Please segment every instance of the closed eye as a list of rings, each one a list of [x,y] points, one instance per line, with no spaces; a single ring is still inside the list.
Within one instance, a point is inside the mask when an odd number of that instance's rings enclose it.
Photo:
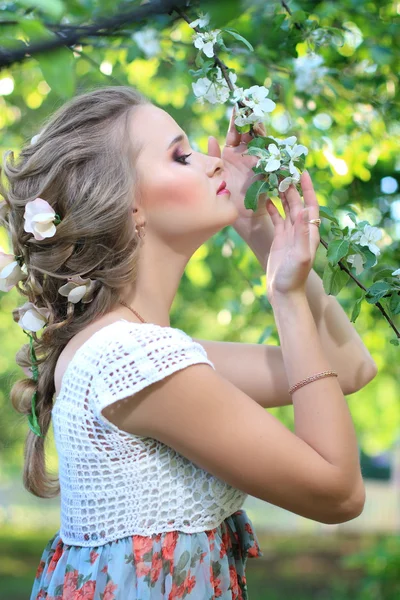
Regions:
[[[184,165],[189,165],[190,163],[185,160],[193,153],[186,154],[180,155],[179,156],[176,152],[173,157],[175,161],[179,162]]]

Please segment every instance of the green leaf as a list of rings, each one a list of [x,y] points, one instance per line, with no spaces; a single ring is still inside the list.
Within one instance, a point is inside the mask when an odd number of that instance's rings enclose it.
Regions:
[[[377,264],[377,258],[375,254],[369,250],[369,248],[357,245],[356,247],[358,253],[362,254],[365,260],[364,265],[364,269],[368,269],[372,267]]]
[[[254,147],[258,148],[262,148],[265,149],[266,143],[267,137],[259,136],[254,138],[247,144],[248,148]]]
[[[395,292],[391,295],[389,303],[389,307],[393,314],[400,314],[400,296],[398,292]]]
[[[66,47],[62,47],[53,51],[37,54],[36,57],[38,61],[44,77],[46,81],[53,90],[61,96],[65,98],[71,98],[75,91],[75,62],[73,52]]]
[[[398,338],[394,338],[390,340],[390,343],[396,346],[399,346],[400,344],[399,340]]]
[[[380,279],[389,278],[393,277],[392,276],[393,268],[388,267],[384,267],[382,266],[374,275],[373,280],[374,282]]]
[[[243,11],[241,0],[218,0],[218,3],[213,0],[203,0],[201,5],[203,13],[210,13],[210,22],[211,28],[221,28],[231,21],[241,16]]]
[[[265,181],[263,180],[257,180],[252,183],[249,187],[246,192],[244,203],[246,208],[255,211],[258,206],[258,197],[262,191],[263,185],[264,187]]]
[[[236,30],[228,29],[224,29],[222,30],[232,35],[236,40],[240,41],[245,44],[250,51],[254,52],[254,49],[250,42],[240,35]]]
[[[331,265],[336,265],[340,259],[347,255],[350,246],[349,241],[345,240],[335,240],[330,242],[328,246],[327,253],[327,258]]]
[[[326,263],[323,275],[323,286],[325,291],[328,295],[332,295],[336,296],[345,285],[349,279],[349,275],[344,271],[337,266],[332,266],[330,263]]]
[[[332,211],[332,210],[325,206],[320,206],[319,211],[320,216],[321,216],[339,225],[339,221],[338,220],[334,215]]]
[[[341,236],[339,237],[343,238],[343,231],[338,227],[331,226],[331,231],[334,235]]]
[[[65,11],[65,6],[61,0],[18,0],[18,3],[23,6],[29,8],[35,8],[46,14],[47,14],[58,20],[62,16]]]
[[[390,283],[383,281],[378,281],[368,288],[366,294],[366,299],[370,304],[374,304],[380,300],[391,288]]]
[[[364,298],[364,295],[363,295],[358,299],[357,299],[353,307],[352,313],[350,319],[351,322],[355,323],[360,313],[361,307],[362,302]]]
[[[307,14],[302,10],[297,10],[292,13],[291,18],[294,22],[301,23],[303,23],[307,18]]]
[[[269,176],[269,182],[270,184],[273,188],[278,186],[278,178],[276,174],[275,173],[271,173]]]
[[[247,125],[241,126],[236,125],[236,129],[240,132],[238,133],[246,133],[250,131],[250,124],[245,124]]]
[[[202,56],[202,52],[200,51],[199,51],[196,56],[195,61],[196,66],[200,68],[204,65],[204,60]]]
[[[356,217],[353,213],[349,212],[348,211],[347,215],[352,221],[355,225],[357,225],[357,221]]]
[[[176,571],[182,571],[185,567],[190,559],[190,554],[186,549],[180,557],[177,565],[176,566]]]

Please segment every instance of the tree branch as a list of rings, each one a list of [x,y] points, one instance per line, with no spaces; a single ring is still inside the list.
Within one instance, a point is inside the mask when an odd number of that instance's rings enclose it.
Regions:
[[[229,77],[229,68],[219,57],[215,46],[213,47],[215,64],[219,66],[226,82],[231,92],[235,89]],[[400,338],[400,332],[395,325],[390,317],[385,310],[381,303],[377,302],[375,304],[385,318],[393,329],[397,337]],[[341,261],[337,262],[341,269],[345,271],[365,293],[368,289],[359,281]],[[179,8],[175,8],[175,10],[189,25],[192,22],[183,10]],[[281,0],[282,5],[290,16],[292,13],[285,0]],[[320,238],[320,242],[327,250],[328,246],[326,241]],[[201,31],[196,27],[191,27],[198,33]],[[253,136],[255,135],[252,126],[250,132]],[[240,102],[238,102],[239,106],[245,106]],[[298,24],[294,24],[299,28],[302,29]]]
[[[54,39],[46,40],[33,44],[10,50],[4,47],[0,47],[0,69],[11,66],[12,64],[21,62],[35,55],[40,53],[57,49],[65,46],[70,47],[80,42],[82,38],[90,36],[105,35],[109,35],[120,28],[125,28],[127,24],[140,22],[145,20],[152,16],[165,14],[169,14],[173,11],[175,7],[186,6],[186,0],[151,0],[153,1],[141,5],[124,13],[120,13],[111,17],[101,19],[88,26],[72,26],[68,29],[63,25]]]

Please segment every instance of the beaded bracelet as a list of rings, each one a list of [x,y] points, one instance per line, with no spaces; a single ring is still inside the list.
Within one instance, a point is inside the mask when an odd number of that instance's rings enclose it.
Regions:
[[[322,372],[321,372],[302,380],[289,388],[289,394],[293,394],[293,392],[307,384],[318,379],[331,376],[336,376],[337,378],[338,374],[334,371],[330,370]]]

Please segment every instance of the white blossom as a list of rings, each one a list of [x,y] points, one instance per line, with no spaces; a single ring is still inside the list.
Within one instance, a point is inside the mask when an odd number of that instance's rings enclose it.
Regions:
[[[279,148],[274,144],[269,144],[268,148],[268,152],[272,155],[267,159],[264,169],[267,172],[271,172],[275,171],[280,168],[281,164],[281,154]]]
[[[95,287],[95,281],[89,278],[83,279],[79,276],[70,278],[70,279],[67,283],[59,288],[59,293],[63,296],[67,297],[69,302],[76,303],[82,300],[83,303],[89,303],[93,298],[93,294]]]
[[[160,44],[158,37],[158,32],[155,28],[148,27],[134,33],[131,36],[138,46],[145,54],[149,58],[159,54],[161,49]]]
[[[315,93],[319,93],[321,86],[321,80],[329,70],[326,66],[321,66],[324,61],[324,58],[314,53],[312,53],[305,56],[294,59],[295,81],[295,86],[298,91],[306,92],[310,94]]]
[[[396,276],[400,278],[400,268],[396,270],[392,273],[392,276]]]
[[[249,108],[245,107],[241,107],[236,111],[236,115],[234,121],[236,125],[240,126],[244,126],[248,124],[252,124],[260,120],[258,116],[253,113],[248,113]]]
[[[209,23],[210,18],[209,14],[207,14],[199,13],[199,18],[189,24],[191,28],[199,27],[197,28],[202,28],[206,27]]]
[[[364,261],[363,257],[359,254],[352,254],[354,255],[349,255],[346,260],[354,267],[356,271],[356,275],[360,275],[363,272],[364,268]]]
[[[25,274],[20,267],[13,254],[8,254],[1,250],[0,251],[0,291],[7,292],[11,290],[17,283],[25,278]]]
[[[263,86],[254,85],[250,88],[243,90],[243,88],[237,88],[234,93],[234,97],[236,101],[240,101],[251,109],[254,114],[261,118],[268,112],[272,112],[276,106],[275,102],[267,98],[270,90]]]
[[[194,46],[200,50],[202,50],[207,57],[212,58],[214,55],[214,45],[217,41],[217,37],[221,30],[217,29],[209,32],[199,33],[201,32],[195,34],[192,39],[193,39]]]
[[[24,217],[25,221],[24,226],[25,231],[33,234],[36,240],[41,240],[54,236],[56,232],[56,228],[53,222],[55,218],[55,212],[48,202],[40,198],[36,198],[35,200],[27,203],[25,207]]]
[[[291,175],[283,179],[280,183],[278,188],[280,192],[284,192],[288,189],[291,184],[297,184],[300,180],[300,174],[299,170],[295,167],[294,167],[293,163],[289,163],[289,168]]]
[[[195,95],[202,104],[206,100],[212,104],[219,103],[224,103],[228,100],[230,91],[227,83],[222,74],[221,70],[218,66],[216,69],[216,76],[213,81],[206,77],[200,78],[195,82],[192,82],[192,88]],[[229,73],[229,77],[233,85],[236,81],[237,77],[235,73]]]
[[[28,331],[35,332],[41,329],[47,322],[50,315],[50,310],[45,308],[37,308],[32,302],[27,302],[22,306],[18,308],[19,317],[18,324],[23,330]]]
[[[380,248],[374,243],[381,239],[383,235],[382,231],[378,228],[367,224],[364,227],[363,231],[357,231],[351,235],[351,240],[362,246],[367,246],[371,252],[378,256],[380,253]]]

